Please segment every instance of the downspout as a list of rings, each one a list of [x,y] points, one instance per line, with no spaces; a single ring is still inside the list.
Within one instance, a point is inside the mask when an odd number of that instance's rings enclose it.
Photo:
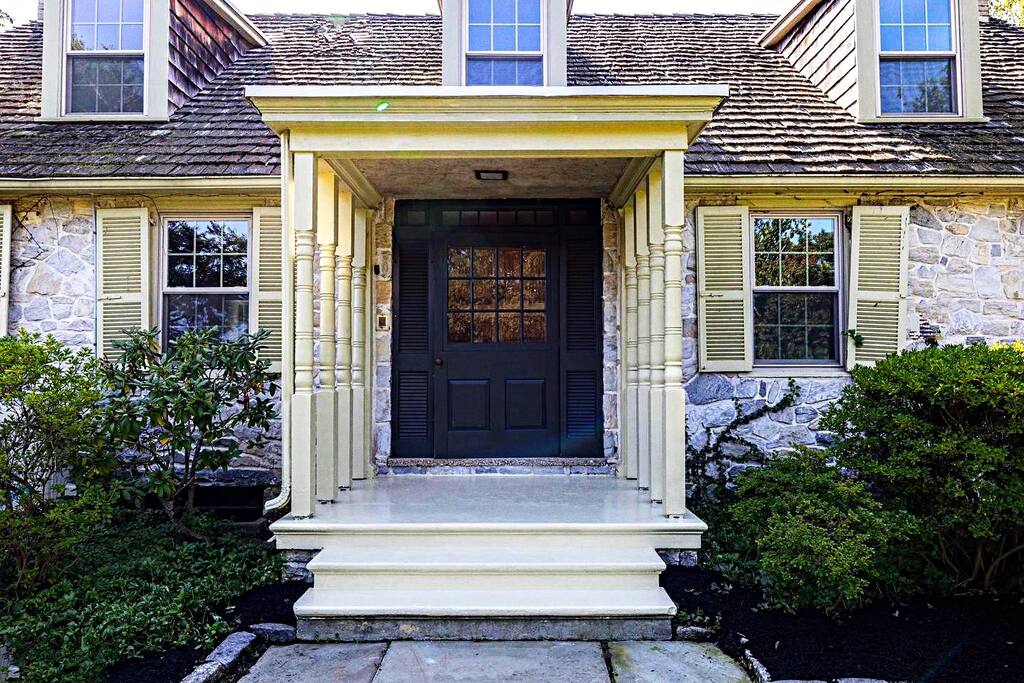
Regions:
[[[99,288],[100,284],[99,277],[99,249],[98,242],[99,238],[98,227],[98,214],[96,198],[96,194],[90,194],[92,215],[93,237],[92,243],[93,261],[93,295],[94,299],[93,322],[93,343],[96,357],[100,357],[102,352],[99,345]],[[42,7],[42,0],[39,5]]]
[[[281,207],[282,229],[282,280],[283,318],[282,323],[281,432],[281,487],[279,495],[265,504],[264,511],[270,513],[284,508],[289,505],[291,492],[291,443],[290,406],[294,377],[292,372],[293,362],[294,269],[292,264],[293,250],[293,240],[291,236],[291,208],[290,204],[291,178],[289,131],[284,131],[281,135]]]

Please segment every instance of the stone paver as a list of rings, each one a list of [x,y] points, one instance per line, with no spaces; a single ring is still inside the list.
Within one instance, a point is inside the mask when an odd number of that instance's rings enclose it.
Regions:
[[[491,643],[447,642],[396,642],[391,645],[374,683],[436,683],[447,682],[485,683],[489,682],[558,683],[608,683],[609,679],[600,644],[596,643],[497,642]]]
[[[301,644],[272,648],[262,657],[248,674],[241,679],[240,683],[370,683],[381,663],[386,646],[382,643],[363,644],[331,644],[317,645]]]
[[[749,683],[749,678],[737,663],[716,647],[705,643],[679,642],[635,642],[610,643],[609,647],[616,683]]]

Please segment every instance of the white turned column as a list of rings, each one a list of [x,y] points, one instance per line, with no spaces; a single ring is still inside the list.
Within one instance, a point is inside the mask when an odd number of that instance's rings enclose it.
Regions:
[[[650,327],[651,349],[650,440],[651,464],[651,501],[659,502],[664,499],[665,485],[665,437],[664,430],[665,398],[665,278],[664,227],[663,178],[660,160],[651,170],[648,177],[649,234],[651,283],[651,312]]]
[[[293,210],[293,226],[295,234],[294,392],[290,400],[292,477],[292,515],[299,517],[309,517],[315,513],[315,462],[314,451],[315,439],[313,401],[314,393],[314,336],[313,332],[314,308],[313,272],[314,268],[316,167],[316,159],[312,153],[296,153],[294,157]]]
[[[354,223],[352,193],[339,188],[337,203],[339,234],[337,252],[338,262],[337,309],[338,330],[337,343],[338,383],[336,390],[337,396],[337,444],[336,453],[339,487],[343,489],[352,488],[352,341],[351,337],[352,321],[352,284],[353,228]]]
[[[650,490],[651,480],[650,397],[651,390],[650,339],[651,299],[650,262],[648,240],[648,214],[647,191],[643,181],[635,193],[635,218],[637,259],[637,293],[638,301],[637,324],[638,329],[637,340],[638,392],[637,405],[638,485],[643,490]]]
[[[316,499],[322,502],[330,502],[335,499],[338,488],[336,453],[336,429],[335,422],[337,414],[336,385],[336,299],[335,278],[337,235],[336,206],[336,177],[328,164],[322,160],[318,163],[316,205],[316,235],[318,250],[319,276],[320,327],[319,386],[315,394],[316,420]]]
[[[665,409],[664,419],[666,448],[664,511],[667,516],[678,516],[685,513],[685,456],[686,434],[685,421],[686,399],[683,383],[682,347],[683,343],[682,307],[683,263],[683,233],[685,225],[684,190],[684,153],[680,151],[666,151],[664,155],[663,178],[664,193],[665,277]]]
[[[623,408],[622,443],[624,454],[626,477],[635,480],[639,477],[637,408],[638,404],[638,366],[637,362],[638,344],[638,299],[637,266],[635,242],[635,207],[631,201],[624,208],[624,242],[623,259],[625,274],[625,326],[624,333],[625,365],[625,399]]]
[[[367,218],[366,209],[359,208],[354,211],[353,253],[352,266],[352,430],[352,478],[360,480],[366,478],[366,444],[367,438],[365,420],[366,402],[365,379],[366,319],[366,238]]]

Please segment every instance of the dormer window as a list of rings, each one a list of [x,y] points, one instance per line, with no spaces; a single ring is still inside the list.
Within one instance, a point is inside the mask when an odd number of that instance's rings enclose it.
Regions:
[[[67,81],[66,101],[68,114],[143,114],[145,107],[145,4],[144,0],[72,0],[66,45]]]
[[[544,86],[544,53],[542,0],[467,0],[466,24],[465,83],[471,86]]]
[[[883,116],[894,115],[944,115],[957,114],[959,107],[958,84],[959,80],[958,28],[956,0],[879,0],[880,40],[879,70],[880,112]]]

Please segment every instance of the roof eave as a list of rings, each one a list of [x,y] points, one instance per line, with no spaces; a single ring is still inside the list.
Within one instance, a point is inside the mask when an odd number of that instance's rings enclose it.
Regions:
[[[263,32],[244,14],[235,6],[231,0],[207,0],[209,7],[233,27],[240,32],[245,39],[257,47],[262,47],[269,44],[269,40]]]
[[[760,37],[758,41],[761,46],[768,48],[774,47],[779,42],[797,25],[825,0],[797,0],[787,13],[779,17]]]

